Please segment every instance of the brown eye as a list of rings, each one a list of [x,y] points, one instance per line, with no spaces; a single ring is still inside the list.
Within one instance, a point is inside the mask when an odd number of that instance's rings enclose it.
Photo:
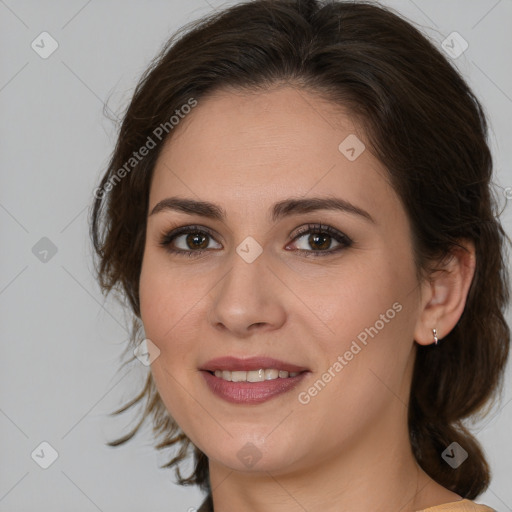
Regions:
[[[313,249],[318,250],[324,250],[329,249],[333,238],[328,235],[320,234],[314,234],[309,235],[308,239],[308,243]]]
[[[164,234],[159,244],[164,247],[169,252],[174,254],[191,256],[199,255],[206,251],[211,243],[214,239],[211,233],[207,229],[193,226],[186,226]],[[217,249],[222,247],[219,243]]]
[[[301,230],[294,236],[293,245],[297,245],[298,240],[304,239],[303,246],[298,248],[299,251],[314,256],[322,256],[336,253],[352,245],[352,241],[348,236],[329,226],[315,225],[309,225]],[[339,244],[332,249],[333,242]]]
[[[186,235],[185,242],[188,248],[193,249],[206,249],[208,245],[208,235],[196,233]]]

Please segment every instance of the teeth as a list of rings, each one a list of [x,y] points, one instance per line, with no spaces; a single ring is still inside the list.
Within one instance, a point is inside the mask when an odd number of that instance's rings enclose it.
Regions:
[[[291,372],[274,369],[258,369],[260,370],[248,371],[239,371],[215,370],[215,376],[227,381],[238,382],[260,382],[266,380],[274,380],[278,378],[285,378],[298,376],[300,372]]]

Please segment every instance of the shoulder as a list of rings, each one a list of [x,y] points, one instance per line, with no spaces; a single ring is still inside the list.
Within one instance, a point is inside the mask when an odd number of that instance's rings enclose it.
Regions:
[[[470,500],[466,499],[461,500],[452,502],[432,507],[427,508],[416,512],[496,512],[495,510],[485,505],[479,504]]]

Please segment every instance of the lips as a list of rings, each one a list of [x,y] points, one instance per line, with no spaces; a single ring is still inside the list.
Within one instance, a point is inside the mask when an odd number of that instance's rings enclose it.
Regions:
[[[218,377],[206,370],[201,372],[204,381],[209,389],[214,395],[231,404],[246,405],[254,405],[259,404],[289,393],[298,386],[300,382],[307,377],[308,372],[304,371],[293,377],[281,378],[259,382],[230,382]]]
[[[301,372],[308,371],[308,368],[300,366],[276,359],[267,357],[254,357],[241,359],[231,356],[227,356],[210,360],[203,365],[199,369],[204,371],[213,372],[217,370],[238,371],[250,371],[264,369],[274,369],[292,372]]]

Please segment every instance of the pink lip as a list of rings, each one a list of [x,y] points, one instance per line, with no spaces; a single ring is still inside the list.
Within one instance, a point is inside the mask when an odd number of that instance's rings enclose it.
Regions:
[[[247,371],[263,369],[273,369],[282,370],[290,372],[302,372],[308,370],[307,368],[299,366],[275,359],[266,357],[254,357],[242,359],[230,356],[211,359],[201,367],[200,370],[213,371],[217,370],[240,371]]]
[[[309,372],[305,371],[294,377],[282,378],[258,382],[230,382],[216,376],[204,369],[201,373],[210,389],[217,396],[231,403],[242,404],[256,404],[264,402],[276,396],[287,392],[295,388],[304,377]],[[268,366],[264,365],[263,368],[275,368],[275,366]],[[223,369],[228,369],[224,365]]]

